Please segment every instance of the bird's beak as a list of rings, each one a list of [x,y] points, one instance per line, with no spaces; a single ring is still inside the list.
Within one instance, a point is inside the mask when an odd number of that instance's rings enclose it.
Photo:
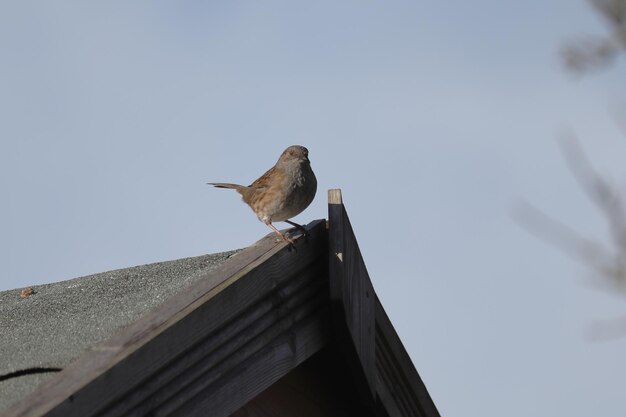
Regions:
[[[306,157],[305,155],[304,160],[308,163],[310,163],[310,161],[307,155]]]

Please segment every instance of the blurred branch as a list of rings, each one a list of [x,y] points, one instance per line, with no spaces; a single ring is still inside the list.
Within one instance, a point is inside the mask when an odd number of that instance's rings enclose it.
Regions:
[[[622,104],[612,109],[611,113],[611,117],[618,128],[624,137],[626,139],[626,106]]]
[[[611,238],[611,245],[607,246],[584,237],[568,226],[527,203],[522,206],[517,214],[517,218],[526,229],[533,234],[557,247],[576,260],[582,260],[601,276],[611,288],[626,295],[626,210],[623,203],[623,196],[616,187],[612,186],[593,169],[577,141],[572,139],[562,142],[562,149],[569,167],[582,188],[590,199],[601,212],[607,223]]]
[[[529,232],[540,239],[545,241],[559,249],[576,261],[584,262],[588,266],[590,265],[595,272],[601,275],[606,275],[607,265],[611,264],[610,250],[605,246],[600,243],[586,238],[578,233],[573,229],[526,202],[518,207],[515,216],[520,224]]]
[[[581,186],[588,196],[604,214],[615,247],[618,253],[622,255],[626,255],[626,211],[623,202],[623,195],[620,190],[610,184],[594,170],[586,157],[579,144],[575,139],[562,141],[562,149],[569,167]]]
[[[614,339],[626,336],[626,317],[619,318],[594,322],[588,331],[587,336],[589,340],[598,341]]]
[[[604,19],[608,27],[609,34],[605,37],[589,38],[575,42],[571,42],[564,46],[561,52],[564,64],[568,68],[572,71],[579,74],[607,66],[621,53],[626,52],[626,0],[590,0],[592,5]]]

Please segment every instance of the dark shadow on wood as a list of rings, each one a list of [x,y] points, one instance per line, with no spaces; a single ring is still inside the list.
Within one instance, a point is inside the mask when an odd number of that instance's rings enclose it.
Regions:
[[[355,387],[349,370],[336,344],[331,344],[301,364],[287,375],[282,378],[235,413],[230,417],[350,417],[354,416],[367,417],[373,417],[377,416],[368,407],[362,404],[360,396]]]

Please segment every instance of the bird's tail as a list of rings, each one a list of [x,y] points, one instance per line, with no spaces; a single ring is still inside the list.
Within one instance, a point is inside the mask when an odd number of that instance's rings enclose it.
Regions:
[[[234,189],[238,191],[243,188],[247,188],[241,185],[229,183],[206,183],[209,185],[213,185],[214,187],[221,188]]]

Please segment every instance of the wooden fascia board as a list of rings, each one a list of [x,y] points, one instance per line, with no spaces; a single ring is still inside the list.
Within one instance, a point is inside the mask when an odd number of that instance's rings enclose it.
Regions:
[[[375,397],[376,388],[375,383],[375,366],[374,291],[346,211],[344,207],[340,190],[329,190],[329,261],[330,295],[336,329],[341,332],[346,325],[361,366],[361,370],[369,387],[371,395]]]
[[[350,337],[340,334],[336,338],[353,345],[348,349],[343,349],[344,354],[358,357],[359,369],[353,376],[358,382],[364,379],[369,390],[371,402],[382,407],[388,416],[427,417],[440,417],[438,412],[428,392],[378,298],[374,290],[363,260],[346,210],[342,200],[341,189],[329,190],[329,272],[333,327],[341,333],[346,326]]]

